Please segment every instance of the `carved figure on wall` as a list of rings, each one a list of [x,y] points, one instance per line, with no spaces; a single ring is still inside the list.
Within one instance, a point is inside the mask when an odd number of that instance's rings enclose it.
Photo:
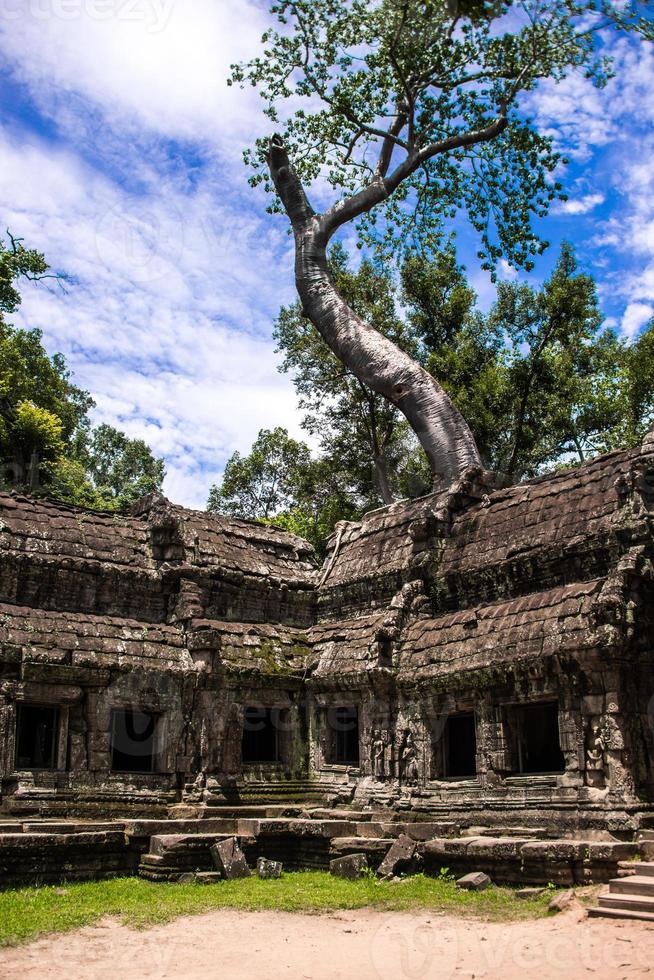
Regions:
[[[387,730],[377,729],[373,731],[370,752],[371,772],[376,778],[383,779],[390,772],[390,760],[389,758],[392,741],[391,733]]]
[[[206,790],[207,776],[206,771],[203,769],[199,771],[190,788],[187,792],[185,798],[189,802],[201,802],[205,800],[206,796]]]
[[[605,769],[605,758],[606,742],[601,719],[593,718],[588,725],[586,741],[585,761],[586,765],[586,781],[589,786],[603,788],[606,782]]]
[[[399,777],[402,782],[412,785],[418,782],[419,773],[416,748],[411,730],[407,728],[403,733],[403,737],[400,755]]]

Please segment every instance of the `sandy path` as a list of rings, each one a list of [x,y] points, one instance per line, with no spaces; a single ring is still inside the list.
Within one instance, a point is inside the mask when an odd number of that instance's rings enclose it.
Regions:
[[[578,910],[552,919],[506,924],[487,924],[428,912],[388,913],[365,910],[319,915],[303,915],[264,912],[242,913],[227,910],[178,919],[166,925],[138,933],[111,920],[68,934],[51,937],[0,953],[0,976],[55,980],[122,980],[126,978],[194,978],[204,980],[442,980],[452,977],[501,978],[505,980],[594,977],[600,980],[654,976],[654,927],[642,923],[589,920]]]

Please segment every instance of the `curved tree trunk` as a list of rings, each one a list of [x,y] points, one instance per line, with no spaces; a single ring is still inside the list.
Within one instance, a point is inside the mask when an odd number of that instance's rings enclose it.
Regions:
[[[270,170],[277,190],[292,224],[296,251],[295,272],[297,289],[303,305],[303,311],[341,362],[363,383],[384,396],[399,408],[406,417],[427,454],[435,480],[448,485],[469,469],[483,466],[469,426],[435,379],[407,354],[354,313],[337,292],[328,271],[327,248],[330,236],[321,219],[312,209],[281,141],[273,137],[270,147]]]

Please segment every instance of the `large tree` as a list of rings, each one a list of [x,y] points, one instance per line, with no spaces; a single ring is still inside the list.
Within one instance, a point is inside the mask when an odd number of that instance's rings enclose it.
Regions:
[[[398,477],[407,450],[408,425],[396,406],[360,380],[333,353],[303,314],[299,302],[282,308],[273,330],[283,356],[281,371],[291,372],[303,414],[303,427],[318,441],[324,458],[331,461],[332,468],[346,471],[353,498],[359,498],[362,509],[371,509],[379,504],[392,502],[397,497]],[[329,255],[330,271],[338,289],[355,313],[370,322],[379,333],[389,338],[402,349],[417,354],[414,330],[400,317],[394,280],[388,273],[375,269],[370,261],[364,261],[355,272],[349,267],[347,254],[338,244]]]
[[[311,460],[311,454],[307,445],[290,437],[286,429],[279,427],[272,430],[260,430],[249,454],[244,456],[236,450],[227,462],[220,486],[214,486],[210,489],[207,507],[209,511],[258,520],[267,520],[297,504],[306,472]]]
[[[273,209],[286,211],[295,237],[297,287],[305,313],[335,354],[362,382],[400,408],[421,441],[435,477],[447,483],[482,460],[469,427],[442,388],[420,364],[356,313],[337,290],[328,268],[327,247],[334,235],[347,224],[358,221],[362,239],[392,246],[396,251],[413,239],[430,248],[461,210],[480,235],[480,256],[491,269],[502,254],[515,265],[528,267],[544,246],[532,229],[531,217],[544,215],[561,188],[551,177],[560,160],[549,135],[540,132],[522,110],[522,98],[542,79],[559,80],[580,71],[602,88],[612,70],[602,48],[607,31],[636,31],[652,39],[651,3],[602,0],[523,0],[519,3],[458,0],[279,0],[270,7],[280,26],[264,34],[265,52],[247,65],[234,67],[232,81],[259,87],[269,117],[282,130],[245,155],[255,170],[252,180],[277,193]],[[330,184],[336,199],[322,210],[313,208],[306,187],[320,178],[316,198]]]

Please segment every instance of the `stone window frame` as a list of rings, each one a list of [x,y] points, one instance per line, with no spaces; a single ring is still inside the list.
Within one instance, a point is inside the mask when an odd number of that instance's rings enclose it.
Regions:
[[[510,761],[511,767],[504,770],[504,778],[506,782],[536,782],[551,783],[567,773],[568,767],[568,760],[562,745],[564,741],[561,726],[564,709],[561,698],[556,692],[543,693],[538,696],[519,700],[514,698],[498,704],[500,722],[502,726],[506,758]],[[514,745],[514,737],[509,726],[507,712],[515,712],[521,709],[547,704],[556,705],[559,740],[559,747],[563,760],[563,769],[533,773],[522,771],[516,753],[517,749]]]
[[[294,710],[296,706],[290,696],[264,697],[252,694],[252,696],[240,699],[232,708],[232,717],[238,733],[238,745],[237,754],[240,761],[240,771],[247,776],[257,772],[272,773],[282,773],[291,769],[298,733],[295,729],[299,723],[297,716],[294,721]],[[286,727],[281,727],[278,736],[278,758],[274,761],[244,761],[242,757],[242,736],[245,717],[245,712],[249,708],[276,710],[287,715]]]
[[[313,721],[315,736],[315,766],[318,771],[322,771],[338,773],[352,773],[356,774],[362,772],[363,747],[362,740],[362,722],[363,706],[360,698],[335,695],[317,697],[312,710]],[[335,762],[330,760],[328,750],[328,740],[331,734],[327,722],[327,712],[340,708],[353,708],[357,711],[359,762]]]
[[[448,715],[439,748],[441,756],[440,767],[441,775],[438,777],[438,781],[451,783],[456,782],[462,782],[471,783],[479,780],[479,735],[480,727],[478,714],[474,707],[458,709]],[[475,772],[467,775],[456,775],[448,773],[449,738],[450,740],[449,724],[452,718],[471,717],[473,721],[475,740]]]
[[[40,689],[34,693],[28,689],[16,693],[10,704],[11,715],[8,727],[6,775],[20,777],[32,773],[64,773],[68,771],[68,737],[70,701],[57,692],[57,687]],[[18,710],[21,705],[50,708],[58,711],[57,724],[55,762],[54,767],[42,768],[19,768],[17,764],[17,742]]]
[[[123,705],[117,703],[110,706],[109,749],[109,771],[111,776],[119,778],[123,776],[130,775],[140,778],[154,777],[168,774],[164,764],[166,756],[166,752],[168,729],[168,721],[165,709],[136,706],[132,703]],[[124,713],[129,711],[152,715],[155,719],[155,729],[153,737],[152,768],[146,771],[141,770],[113,769],[113,738],[114,716],[120,712]]]
[[[476,697],[470,695],[464,696],[448,695],[441,699],[440,714],[446,714],[445,722],[439,733],[434,733],[433,727],[429,726],[430,734],[428,744],[429,755],[428,766],[428,784],[437,787],[444,785],[451,786],[462,783],[468,786],[481,784],[482,771],[481,760],[483,730],[482,725],[482,718]],[[446,767],[445,758],[445,733],[447,729],[447,723],[450,718],[463,715],[472,715],[474,719],[476,744],[475,759],[476,771],[474,775],[464,776],[449,776],[445,774]]]
[[[91,737],[100,736],[107,739],[101,750],[105,760],[103,766],[90,770],[94,772],[102,772],[104,777],[110,782],[123,782],[125,775],[131,775],[136,780],[147,780],[154,782],[169,778],[175,773],[175,762],[169,750],[171,718],[171,713],[176,709],[178,702],[177,691],[142,695],[140,691],[124,687],[113,689],[105,687],[98,690],[96,695],[87,701],[88,710],[96,713],[96,722],[90,722]],[[116,771],[111,768],[112,756],[111,743],[112,712],[121,710],[134,710],[152,714],[158,716],[154,769],[150,772],[138,772],[128,773]],[[97,725],[97,716],[106,715],[106,727]]]
[[[255,705],[245,704],[243,707],[243,715],[241,725],[241,764],[243,769],[265,767],[276,767],[284,763],[285,746],[283,738],[280,738],[280,728],[271,720],[272,727],[275,729],[275,758],[266,760],[264,759],[245,759],[243,756],[243,746],[245,731],[245,725],[247,712],[251,710],[270,713],[277,711],[281,723],[282,712],[288,712],[288,708],[283,706]]]

